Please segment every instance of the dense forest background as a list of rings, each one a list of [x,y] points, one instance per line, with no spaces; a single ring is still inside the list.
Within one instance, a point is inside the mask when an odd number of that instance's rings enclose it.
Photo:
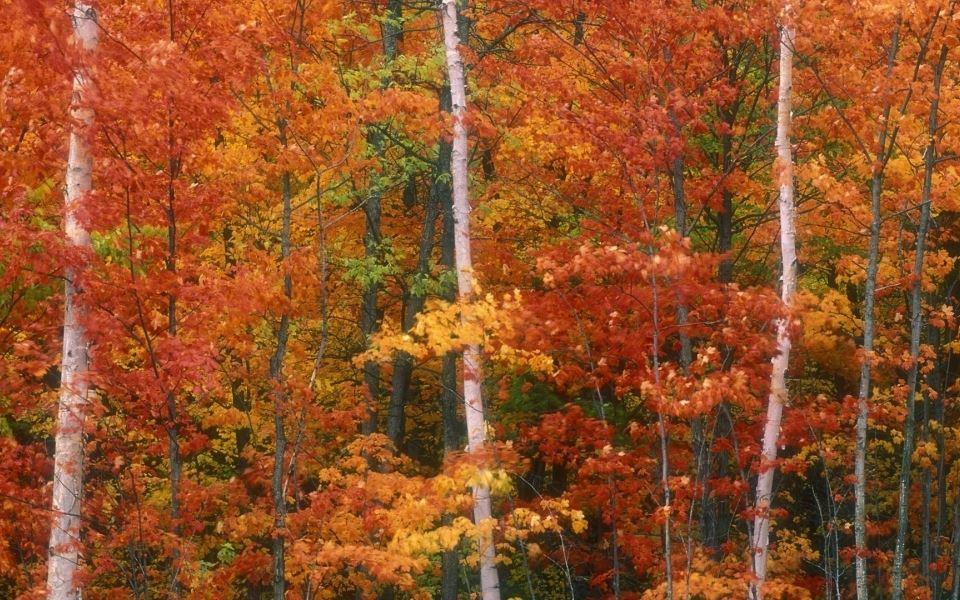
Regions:
[[[0,597],[60,600],[131,598],[412,598],[647,599],[960,598],[960,416],[955,306],[960,298],[960,95],[960,11],[953,0],[100,0],[0,0],[0,388]]]

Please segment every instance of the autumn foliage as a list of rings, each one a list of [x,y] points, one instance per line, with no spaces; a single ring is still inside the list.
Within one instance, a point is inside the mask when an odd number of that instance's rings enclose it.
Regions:
[[[100,42],[93,56],[78,51],[72,1],[0,0],[0,354],[0,598],[46,598],[65,303],[80,306],[91,360],[83,426],[80,560],[74,584],[85,600],[124,598],[479,598],[484,540],[493,539],[500,596],[507,598],[747,598],[755,578],[752,546],[758,473],[774,470],[769,567],[759,590],[766,599],[857,598],[857,556],[870,594],[927,599],[957,598],[960,591],[960,442],[955,305],[960,301],[960,174],[957,170],[960,9],[953,0],[526,0],[457,1],[468,101],[464,119],[454,117],[439,9],[435,0],[93,1]],[[776,137],[779,31],[787,18],[796,32],[790,131],[795,186],[798,292],[790,305],[781,301]],[[455,125],[468,131],[473,296],[458,298],[451,146]],[[64,234],[64,193],[71,132],[90,142],[94,184],[76,215],[92,239],[89,248],[69,244]],[[779,321],[793,342],[776,461],[760,460]],[[480,346],[486,443],[466,449],[462,354]],[[856,434],[864,360],[868,360],[864,548],[855,544]],[[90,74],[83,100],[96,117],[82,128],[74,116],[76,73]],[[490,489],[494,518],[475,523],[473,490]],[[77,298],[64,294],[67,274],[76,273]]]

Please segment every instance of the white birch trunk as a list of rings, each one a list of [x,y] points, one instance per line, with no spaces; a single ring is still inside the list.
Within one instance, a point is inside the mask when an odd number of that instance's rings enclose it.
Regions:
[[[790,144],[792,76],[793,50],[795,35],[787,4],[784,11],[785,20],[780,33],[779,87],[776,143],[779,186],[780,237],[782,269],[782,282],[781,299],[786,308],[791,308],[796,288],[795,208],[794,201],[793,162]],[[769,517],[778,440],[783,409],[787,396],[786,375],[791,347],[788,318],[782,318],[777,323],[777,355],[772,361],[771,380],[760,468],[756,491],[756,512],[753,535],[754,569],[755,580],[751,586],[751,598],[758,600],[762,597],[762,585],[766,579],[770,522]]]
[[[77,270],[68,266],[65,275],[65,310],[60,389],[55,445],[51,528],[47,580],[47,596],[49,600],[76,600],[81,596],[76,576],[80,560],[80,537],[83,465],[83,433],[88,387],[88,341],[82,321],[83,310],[78,301]],[[72,15],[75,36],[80,52],[80,62],[74,72],[71,116],[74,122],[71,128],[65,192],[65,232],[68,244],[76,248],[90,248],[90,237],[78,220],[78,212],[92,188],[92,172],[93,162],[88,137],[94,118],[93,110],[86,105],[89,82],[86,64],[95,52],[98,39],[98,27],[94,7],[78,1]]]
[[[465,304],[473,298],[471,243],[469,224],[470,208],[468,172],[468,143],[465,119],[466,107],[466,95],[464,69],[459,50],[458,14],[455,0],[442,0],[441,11],[446,60],[451,93],[454,126],[451,163],[454,218],[455,257],[460,301]],[[468,449],[471,453],[480,452],[484,446],[486,426],[481,394],[482,377],[479,344],[470,344],[463,350],[463,389],[468,440]],[[479,538],[481,594],[483,600],[500,600],[499,580],[495,562],[495,549],[492,534],[483,532]],[[479,485],[474,488],[474,522],[483,531],[484,522],[491,519],[492,513],[489,487]]]

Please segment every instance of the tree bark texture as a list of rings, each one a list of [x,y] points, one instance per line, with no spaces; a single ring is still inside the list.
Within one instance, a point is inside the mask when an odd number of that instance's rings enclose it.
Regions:
[[[83,476],[84,465],[83,434],[89,384],[89,342],[83,322],[84,312],[81,300],[82,264],[66,268],[64,300],[65,307],[60,386],[55,441],[51,527],[47,579],[47,596],[49,600],[78,600],[81,595],[76,573],[81,562],[80,544]],[[95,7],[78,1],[73,8],[72,18],[76,42],[79,50],[79,61],[73,71],[73,94],[70,112],[73,122],[70,134],[65,193],[65,233],[68,246],[83,252],[91,249],[91,239],[78,218],[86,198],[92,190],[93,176],[93,159],[90,141],[90,131],[94,123],[94,112],[88,104],[91,85],[89,68],[96,51],[99,32]]]
[[[785,19],[780,32],[780,51],[776,149],[777,153],[776,167],[779,185],[780,241],[782,269],[781,301],[788,311],[792,305],[797,283],[797,272],[793,161],[790,143],[791,119],[792,69],[795,34],[787,5],[784,10]],[[777,354],[773,359],[770,388],[756,493],[756,511],[753,530],[754,572],[755,578],[751,585],[751,597],[760,600],[767,571],[770,520],[769,515],[771,503],[781,419],[788,393],[786,380],[791,348],[789,329],[789,317],[782,317],[777,324]]]
[[[451,168],[455,230],[455,253],[459,300],[465,305],[473,299],[473,267],[471,254],[469,180],[468,168],[469,154],[466,123],[466,92],[463,62],[459,51],[458,12],[455,0],[443,0],[441,7],[446,62],[452,102],[453,129]],[[468,449],[472,454],[482,452],[486,438],[484,411],[481,394],[482,375],[479,344],[468,344],[463,350],[463,391],[467,429]],[[495,550],[492,533],[481,533],[479,537],[481,596],[484,600],[500,600],[499,578],[496,567]],[[485,531],[485,523],[492,518],[490,491],[486,486],[478,485],[474,487],[474,520],[481,532]]]

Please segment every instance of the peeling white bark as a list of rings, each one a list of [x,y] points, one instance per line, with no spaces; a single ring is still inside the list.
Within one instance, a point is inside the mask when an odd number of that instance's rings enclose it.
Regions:
[[[76,576],[80,560],[80,537],[83,466],[83,431],[88,389],[88,341],[82,321],[83,310],[78,301],[77,269],[67,268],[65,275],[65,310],[60,389],[55,445],[52,509],[53,517],[50,536],[47,582],[47,596],[49,600],[79,600],[80,592]],[[93,161],[87,136],[95,118],[86,94],[89,87],[88,62],[96,49],[99,31],[93,6],[77,2],[72,17],[80,61],[74,72],[71,114],[74,123],[71,129],[65,193],[65,232],[68,245],[79,248],[90,248],[90,238],[78,219],[78,213],[91,189]]]
[[[751,584],[750,597],[755,600],[762,599],[762,585],[766,579],[770,522],[769,517],[778,441],[783,408],[788,396],[786,377],[791,347],[788,318],[783,318],[777,322],[777,354],[772,361],[772,370],[760,468],[756,490],[756,509],[752,545],[754,553],[754,571],[755,581]],[[789,4],[784,11],[785,19],[780,34],[779,84],[776,145],[779,187],[780,237],[782,268],[782,283],[781,298],[785,307],[790,308],[796,291],[796,268],[794,184],[793,161],[790,143],[791,117],[792,69],[795,32],[789,20]]]
[[[442,0],[441,11],[446,61],[451,93],[453,121],[452,157],[451,162],[454,218],[455,256],[460,301],[467,304],[473,297],[473,273],[469,221],[470,209],[468,167],[468,143],[465,119],[466,109],[466,94],[463,64],[460,52],[456,0]],[[463,351],[463,388],[469,452],[480,452],[484,446],[486,426],[481,394],[482,376],[479,345],[470,344]],[[499,581],[495,563],[495,549],[492,535],[484,533],[479,536],[481,593],[483,600],[500,600]],[[489,487],[479,485],[474,488],[474,521],[479,527],[492,516]]]

